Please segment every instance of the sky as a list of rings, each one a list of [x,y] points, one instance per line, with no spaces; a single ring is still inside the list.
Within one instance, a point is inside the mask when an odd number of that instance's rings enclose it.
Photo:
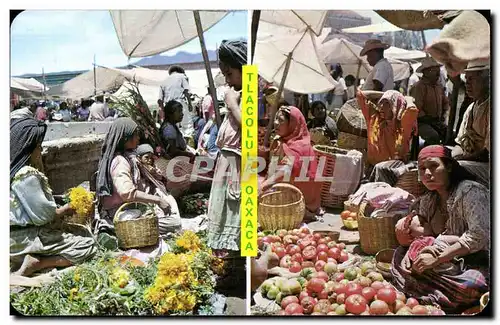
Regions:
[[[62,71],[85,70],[92,69],[94,54],[98,65],[116,67],[128,64],[128,60],[121,50],[110,15],[108,11],[48,11],[28,10],[17,16],[11,26],[11,75],[15,76],[30,73],[40,74],[44,68],[45,73]],[[205,33],[206,48],[214,51],[222,39],[247,38],[247,11],[240,11],[231,13]],[[199,41],[197,38],[182,46],[164,53],[166,55],[175,55],[179,50],[194,53],[200,53]],[[385,20],[372,10],[358,10],[357,13],[371,18],[374,24]],[[439,31],[426,31],[426,37],[428,42],[438,35]],[[130,62],[136,62],[138,58],[133,58]]]
[[[94,56],[98,65],[116,67],[128,64],[128,58],[122,51],[117,38],[109,11],[46,11],[28,10],[17,16],[11,26],[11,75],[14,76],[29,73],[42,73],[42,67],[46,73],[62,71],[85,70],[91,70]],[[204,33],[207,50],[215,50],[217,45],[224,39],[247,38],[247,11],[231,12],[231,13],[210,29]],[[179,51],[194,53],[201,52],[198,37],[182,46],[164,53],[164,55],[174,55]],[[131,58],[131,64],[140,58]]]

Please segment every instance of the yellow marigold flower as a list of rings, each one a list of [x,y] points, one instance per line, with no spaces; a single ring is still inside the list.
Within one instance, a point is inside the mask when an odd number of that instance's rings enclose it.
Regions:
[[[71,189],[69,193],[70,207],[73,208],[78,215],[88,215],[91,211],[93,203],[94,195],[93,193],[89,192],[83,187],[79,186]]]
[[[200,250],[202,246],[201,240],[200,239],[194,232],[190,231],[185,231],[182,235],[178,237],[176,241],[176,245],[189,251],[196,252]]]

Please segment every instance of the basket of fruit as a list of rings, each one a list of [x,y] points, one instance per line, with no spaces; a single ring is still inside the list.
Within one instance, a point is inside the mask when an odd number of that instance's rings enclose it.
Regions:
[[[346,228],[350,230],[354,230],[358,228],[358,213],[347,210],[345,210],[341,212],[341,217],[343,224]]]
[[[300,190],[291,184],[284,183],[274,184],[269,192],[262,194],[259,198],[258,214],[259,218],[259,224],[263,230],[273,230],[284,229],[288,230],[297,228],[304,217],[305,211],[305,205],[304,198]]]

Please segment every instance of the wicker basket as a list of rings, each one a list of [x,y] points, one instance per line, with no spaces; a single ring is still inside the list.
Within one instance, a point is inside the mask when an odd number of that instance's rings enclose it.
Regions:
[[[416,197],[420,197],[422,195],[426,192],[426,188],[422,183],[418,181],[418,170],[415,169],[407,172],[400,176],[397,182],[394,187],[400,188],[408,192]]]
[[[259,198],[258,214],[259,224],[263,230],[276,230],[283,229],[290,230],[298,228],[305,215],[305,203],[303,195],[300,190],[291,184],[283,183],[279,183],[272,187],[273,192],[265,193]]]
[[[368,142],[367,138],[365,137],[343,132],[339,132],[338,139],[337,143],[340,148],[345,149],[367,150]]]
[[[323,172],[323,177],[332,177],[335,167],[336,155],[341,154],[345,155],[348,151],[340,148],[327,146],[323,145],[317,145],[313,147],[315,152],[318,162],[321,157],[325,157],[326,160]],[[348,195],[338,196],[330,194],[331,182],[324,181],[322,185],[321,190],[321,204],[323,207],[338,208],[343,208],[344,202],[348,200]]]
[[[360,240],[360,245],[363,252],[370,255],[373,255],[384,249],[397,248],[399,244],[396,238],[395,231],[395,226],[398,220],[398,216],[390,217],[370,218],[365,216],[371,207],[364,201],[360,206],[358,217],[358,228]]]
[[[149,217],[143,217],[134,220],[118,221],[117,218],[124,209],[133,206],[136,208],[140,205],[146,205],[142,203],[134,202],[136,203],[125,203],[119,208],[115,214],[114,221],[115,231],[119,242],[119,246],[124,249],[145,247],[154,245],[158,243],[159,235],[158,219],[156,215]]]

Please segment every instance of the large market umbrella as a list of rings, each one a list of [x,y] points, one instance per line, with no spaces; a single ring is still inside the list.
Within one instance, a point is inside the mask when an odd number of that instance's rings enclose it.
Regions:
[[[377,33],[381,33],[390,32],[401,31],[402,29],[386,21],[381,23],[361,26],[357,27],[348,28],[342,29],[343,34],[344,33],[353,33],[355,34],[360,33],[364,34]]]
[[[375,10],[376,13],[392,24],[403,29],[407,30],[420,31],[430,29],[442,29],[446,23],[450,21],[462,12],[458,10],[430,10],[426,11],[418,10]]]
[[[277,99],[281,96],[284,89],[300,93],[316,93],[335,88],[336,82],[329,75],[326,68],[317,55],[315,38],[321,35],[327,14],[326,10],[264,10],[253,18],[259,17],[261,22],[265,22],[273,25],[277,28],[286,28],[295,30],[295,33],[286,35],[282,34],[260,40],[260,35],[256,33],[259,25],[252,22],[252,33],[256,40],[254,61],[259,67],[259,74],[268,81],[279,84]],[[269,123],[265,134],[264,145],[268,146],[272,123]],[[271,113],[271,121],[273,120],[277,110],[278,101],[275,101]]]
[[[177,47],[184,44],[197,37],[199,38],[210,90],[214,104],[217,124],[220,126],[221,120],[220,114],[218,109],[216,92],[207,51],[205,45],[203,33],[217,23],[227,15],[228,11],[166,10],[112,10],[110,12],[121,47],[125,54],[130,57],[142,57],[161,53]]]
[[[365,56],[361,57],[359,54],[363,48],[344,39],[338,38],[330,40],[319,46],[318,52],[321,59],[327,64],[333,64],[337,63],[341,64],[345,76],[351,74],[356,77],[356,79],[366,78],[372,69]],[[395,81],[402,80],[409,77],[409,67],[408,63],[394,59],[388,56],[386,57],[393,68]]]

